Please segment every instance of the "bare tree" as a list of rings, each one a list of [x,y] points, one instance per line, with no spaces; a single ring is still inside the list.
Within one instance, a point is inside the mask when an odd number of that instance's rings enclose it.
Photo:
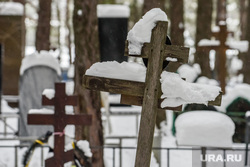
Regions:
[[[184,35],[183,37],[184,27],[183,10],[183,0],[170,0],[170,22],[171,20],[170,30],[171,40],[174,45],[184,45]]]
[[[36,39],[35,43],[36,47],[36,50],[40,51],[41,50],[49,50],[50,48],[50,29],[51,11],[51,6],[52,0],[39,0],[39,8],[38,15],[39,15],[37,28],[36,35]]]
[[[240,10],[240,20],[241,36],[241,40],[245,40],[246,39],[246,35],[247,19],[247,6],[246,4],[247,0],[240,0],[239,4]]]
[[[143,13],[143,15],[147,12],[153,8],[161,8],[164,12],[165,10],[165,0],[144,0]]]
[[[88,139],[91,146],[103,146],[103,133],[101,116],[100,107],[100,94],[99,92],[87,90],[82,87],[82,78],[88,68],[95,62],[99,61],[98,34],[96,8],[98,1],[96,0],[74,0],[74,13],[73,18],[75,50],[76,57],[75,60],[75,93],[78,94],[79,100],[79,104],[78,113],[87,113],[92,115],[92,125],[89,127],[77,127],[76,132],[76,139]],[[92,149],[93,154],[92,163],[93,167],[100,167],[104,166],[103,157],[103,149]]]
[[[198,42],[203,39],[210,39],[212,34],[211,30],[212,16],[213,5],[212,4],[212,0],[198,0],[197,18],[196,25],[196,44],[195,42],[196,48],[197,48]],[[202,75],[211,78],[211,71],[209,61],[209,53],[205,51],[196,49],[198,50],[196,51],[195,58],[195,63],[197,63],[200,65],[202,73],[200,74]]]
[[[248,49],[248,54],[244,54],[243,58],[243,62],[244,62],[242,71],[244,75],[244,82],[250,84],[250,72],[249,74],[250,68],[250,64],[249,66],[250,59],[249,55],[250,53],[250,49]],[[250,46],[250,5],[248,5],[247,22],[246,36],[246,40],[248,40],[249,44],[249,48]],[[250,0],[248,0],[248,4],[250,4]]]

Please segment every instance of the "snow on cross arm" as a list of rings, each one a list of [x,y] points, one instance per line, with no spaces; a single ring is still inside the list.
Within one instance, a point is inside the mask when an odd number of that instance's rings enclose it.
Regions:
[[[0,15],[15,15],[22,16],[24,13],[24,7],[21,3],[13,2],[1,2],[0,5]]]
[[[151,38],[152,30],[155,26],[158,20],[159,21],[168,21],[167,16],[162,10],[158,8],[154,8],[147,12],[134,26],[128,33],[127,39],[129,44],[128,46],[129,54],[132,55],[140,55],[143,44],[144,43],[150,43]]]
[[[119,63],[115,61],[107,61],[109,62],[104,62],[100,63],[100,62],[94,64],[87,70],[85,74],[88,75],[101,77],[117,79],[125,80],[129,80],[141,82],[145,82],[146,71],[146,67],[137,63],[130,62],[125,62]]]
[[[164,71],[163,73],[162,71],[160,82],[161,80],[161,87],[163,94],[160,98],[164,99],[161,105],[162,108],[167,107],[176,107],[181,105],[184,104],[196,103],[203,104],[207,105],[209,101],[213,101],[219,95],[221,90],[219,87],[215,86],[205,85],[201,84],[191,83],[184,81],[178,74]]]

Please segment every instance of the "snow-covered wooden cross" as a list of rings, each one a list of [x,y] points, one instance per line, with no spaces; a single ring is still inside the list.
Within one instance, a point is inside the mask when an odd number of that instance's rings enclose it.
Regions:
[[[189,48],[178,46],[165,45],[168,23],[167,21],[161,21],[157,20],[154,28],[149,31],[152,32],[150,43],[144,43],[141,50],[140,54],[133,55],[129,52],[129,56],[135,56],[149,59],[148,60],[147,68],[144,74],[146,77],[145,82],[141,81],[139,76],[134,73],[140,73],[143,69],[134,64],[130,65],[123,63],[120,64],[107,62],[106,64],[110,64],[101,69],[95,68],[105,64],[98,63],[94,64],[92,70],[86,72],[83,78],[83,86],[88,89],[111,92],[112,93],[122,94],[121,102],[123,103],[135,105],[142,105],[141,119],[139,132],[137,149],[135,167],[149,167],[150,163],[152,147],[157,111],[159,108],[163,109],[161,97],[162,93],[161,88],[160,77],[162,73],[164,59],[175,62],[186,63],[188,62]],[[128,70],[131,68],[136,70],[135,71],[131,70],[129,73],[132,79],[133,80],[125,79],[123,78],[127,71],[120,71],[123,70]],[[109,73],[116,73],[117,70],[120,78],[108,77],[113,75]],[[210,103],[219,105],[221,96],[219,96],[215,101]],[[152,9],[158,16],[160,9]],[[121,69],[111,68],[111,65],[112,65]],[[123,69],[123,66],[128,66],[129,68]],[[156,18],[151,15],[149,13],[150,18]],[[106,68],[112,69],[109,72]],[[181,99],[176,97],[177,101]],[[144,27],[140,24],[140,28]]]
[[[241,52],[247,52],[245,51],[249,50],[244,48],[248,48],[248,42],[246,41],[226,41],[229,34],[233,34],[233,32],[227,30],[226,22],[225,21],[221,21],[219,24],[219,31],[213,32],[212,35],[218,40],[201,40],[198,44],[198,51],[202,51],[209,52],[210,50],[214,50],[217,51],[218,54],[216,58],[217,68],[218,77],[223,94],[225,94],[226,80],[227,73],[226,64],[226,50],[231,49],[236,49],[240,51]]]
[[[65,148],[64,147],[65,143],[65,139],[64,130],[65,126],[70,124],[73,125],[91,125],[92,120],[92,116],[83,114],[79,115],[69,115],[65,114],[65,106],[68,105],[76,106],[77,104],[77,96],[67,96],[65,92],[65,83],[55,83],[55,92],[54,97],[50,99],[45,95],[42,96],[42,104],[45,105],[50,105],[54,106],[54,114],[39,113],[37,114],[28,114],[28,124],[39,125],[53,125],[54,127],[54,155],[53,157],[46,160],[46,167],[63,167],[65,163],[70,161],[73,160],[74,154],[73,150],[72,150],[65,152]]]

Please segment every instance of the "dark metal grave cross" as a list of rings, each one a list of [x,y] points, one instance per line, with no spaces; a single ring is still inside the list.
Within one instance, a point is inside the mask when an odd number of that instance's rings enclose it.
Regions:
[[[215,67],[217,71],[218,76],[223,94],[225,94],[226,81],[225,80],[227,74],[226,65],[226,50],[231,48],[227,45],[226,46],[226,41],[228,34],[232,34],[232,32],[227,31],[227,27],[226,24],[220,24],[219,27],[220,27],[220,31],[218,32],[213,32],[213,36],[220,41],[220,45],[218,46],[208,46],[210,45],[204,46],[200,46],[197,48],[199,51],[203,51],[208,52],[211,50],[213,50],[217,51],[218,55],[218,57],[216,57],[216,63]],[[208,61],[207,63],[209,63]]]
[[[180,63],[188,63],[189,48],[179,46],[167,45],[165,44],[168,25],[168,22],[164,22],[160,21],[156,25],[152,31],[151,39],[151,43],[144,43],[142,50],[141,55],[128,55],[131,56],[135,56],[149,59],[148,60],[146,78],[146,82],[139,82],[124,80],[115,79],[100,77],[85,75],[83,78],[83,86],[89,89],[114,93],[121,94],[121,103],[125,104],[136,105],[142,105],[141,119],[138,140],[137,149],[135,167],[149,167],[150,163],[154,131],[156,121],[156,117],[158,109],[164,110],[160,106],[161,101],[160,96],[161,96],[160,77],[164,60],[168,57],[175,58]],[[213,102],[210,103],[219,105],[221,96],[220,96]]]
[[[28,114],[28,124],[39,125],[53,125],[55,133],[54,138],[54,155],[53,157],[46,160],[45,165],[47,167],[63,167],[65,163],[70,161],[73,160],[74,155],[74,151],[72,150],[65,152],[64,150],[65,140],[64,129],[67,125],[71,124],[72,125],[91,125],[92,120],[92,116],[90,115],[83,114],[79,115],[69,115],[65,114],[65,106],[68,105],[77,106],[77,96],[67,96],[65,92],[65,83],[55,83],[55,96],[51,100],[46,97],[44,94],[42,97],[42,104],[45,105],[49,105],[54,106],[55,113],[53,115],[51,114]],[[60,135],[55,135],[59,133]]]

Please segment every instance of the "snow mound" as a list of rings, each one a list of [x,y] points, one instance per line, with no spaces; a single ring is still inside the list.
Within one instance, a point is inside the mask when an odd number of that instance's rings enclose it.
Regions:
[[[42,95],[44,95],[49,99],[53,99],[55,95],[55,90],[53,89],[44,89],[44,92],[43,90]]]
[[[219,87],[194,83],[190,83],[183,80],[178,74],[164,71],[163,73],[162,71],[160,82],[161,80],[161,87],[163,94],[160,98],[164,99],[161,105],[162,108],[167,107],[175,107],[179,106],[183,104],[186,104],[195,103],[208,105],[208,101],[213,101],[219,94],[221,90]]]
[[[24,7],[21,3],[11,2],[0,2],[0,15],[23,15],[24,13]]]
[[[106,62],[98,62],[94,64],[87,70],[85,74],[87,75],[103,77],[110,78],[126,80],[129,80],[141,82],[145,82],[146,71],[146,67],[142,65],[136,63],[130,62],[125,62],[119,63],[115,61],[110,61]]]
[[[130,15],[130,8],[126,5],[116,5],[104,4],[101,4],[97,5],[97,14],[98,18],[128,18]]]
[[[26,70],[32,67],[37,66],[45,66],[49,67],[53,69],[57,72],[58,75],[61,75],[61,72],[60,65],[57,59],[52,56],[48,51],[43,51],[45,50],[41,51],[39,52],[41,53],[36,52],[32,54],[25,57],[24,58],[22,61],[22,64],[20,70],[20,75],[23,75]]]
[[[77,146],[83,151],[85,156],[90,157],[92,157],[92,153],[90,148],[89,143],[87,140],[81,140],[77,142]]]
[[[249,43],[249,42],[245,40],[243,41],[227,41],[226,43],[230,48],[239,50],[240,52],[244,53],[248,51]]]
[[[235,126],[231,118],[224,114],[218,112],[210,111],[193,111],[184,113],[177,117],[175,124],[176,128],[176,136],[178,145],[203,146],[204,147],[232,147],[232,137],[234,133]]]
[[[129,54],[134,55],[140,55],[141,53],[141,49],[143,45],[143,43],[150,43],[151,39],[152,30],[155,26],[157,21],[168,21],[167,16],[162,10],[158,8],[154,8],[147,12],[134,26],[129,32],[127,38],[129,45],[128,44]]]

